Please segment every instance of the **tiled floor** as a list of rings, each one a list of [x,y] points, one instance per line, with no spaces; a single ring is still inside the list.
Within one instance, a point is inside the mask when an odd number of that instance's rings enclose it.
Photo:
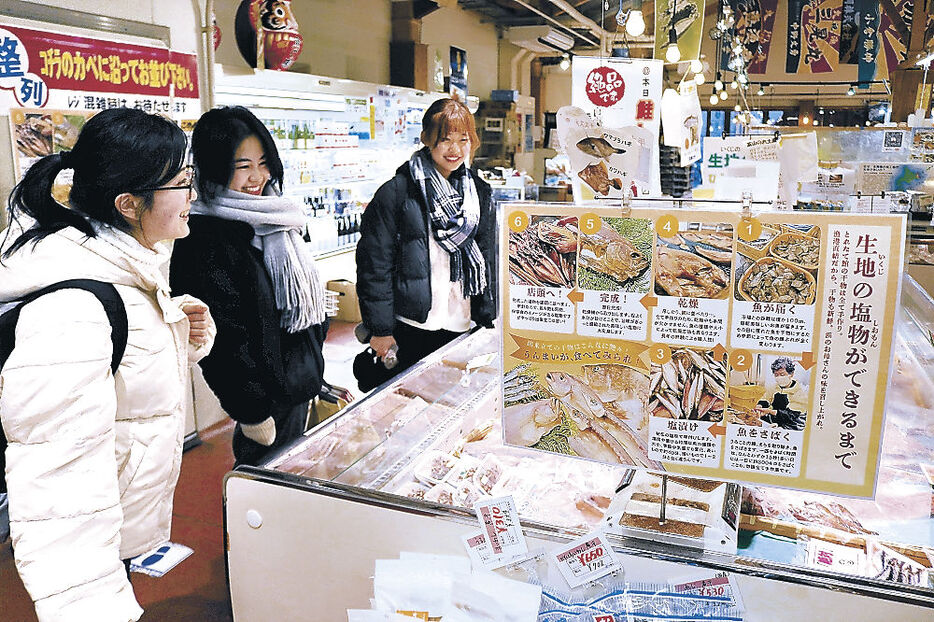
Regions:
[[[228,420],[200,433],[202,444],[185,452],[175,499],[172,540],[194,549],[194,553],[160,579],[134,573],[132,581],[138,600],[146,612],[141,620],[153,622],[232,622],[224,559],[222,491],[223,478],[233,465],[231,446],[233,423]],[[353,324],[333,322],[324,351],[326,362],[325,378],[331,383],[348,388],[355,396],[360,397],[351,369],[353,357],[364,347],[353,338]],[[32,622],[36,620],[31,602],[16,572],[9,541],[0,544],[0,619],[4,622]]]

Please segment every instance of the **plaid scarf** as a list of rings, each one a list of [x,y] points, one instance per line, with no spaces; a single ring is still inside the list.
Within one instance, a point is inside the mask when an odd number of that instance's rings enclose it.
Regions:
[[[433,237],[450,256],[451,282],[462,281],[464,297],[468,297],[481,294],[488,285],[485,261],[475,239],[480,213],[479,199],[474,181],[469,171],[465,168],[462,175],[451,174],[457,187],[437,171],[427,147],[414,153],[409,162],[412,177],[417,183],[427,206]]]

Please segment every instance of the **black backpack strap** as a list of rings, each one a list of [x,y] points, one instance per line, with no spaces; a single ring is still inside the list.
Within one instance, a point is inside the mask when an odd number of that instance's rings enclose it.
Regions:
[[[23,299],[16,309],[17,313],[25,305],[46,294],[63,289],[81,289],[92,293],[101,303],[106,313],[112,329],[113,353],[111,363],[111,370],[115,374],[123,357],[126,347],[128,336],[128,320],[125,306],[123,301],[113,284],[90,279],[72,279],[59,282],[33,292]]]

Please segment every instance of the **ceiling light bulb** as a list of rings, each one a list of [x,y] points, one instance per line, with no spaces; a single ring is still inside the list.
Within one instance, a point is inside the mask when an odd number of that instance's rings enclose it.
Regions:
[[[722,100],[726,100],[728,97],[727,91],[723,90],[719,92],[719,98]]]
[[[711,105],[715,105],[719,102],[719,98],[717,94],[716,93],[712,93],[709,99]]]
[[[764,87],[762,86],[760,86],[757,92],[757,93],[759,96],[763,96],[765,93]]]
[[[814,119],[813,124],[815,126],[819,125],[819,121],[818,119]]]
[[[741,107],[740,104],[736,104],[734,107],[734,110],[737,112],[741,111]]]
[[[625,28],[628,35],[635,37],[642,35],[645,31],[646,27],[642,11],[633,9],[629,13],[629,17],[627,18]]]
[[[732,80],[729,86],[730,86],[730,88],[734,90],[738,88],[738,82],[735,78],[734,80]]]
[[[851,85],[846,92],[847,97],[848,96],[852,96],[855,94],[855,90],[853,86]]]
[[[680,51],[676,42],[669,45],[666,50],[665,58],[668,63],[676,63],[680,61],[681,55]]]
[[[676,63],[680,61],[681,55],[680,49],[678,48],[677,41],[677,34],[673,29],[669,30],[668,43],[665,55],[666,61],[669,63]]]
[[[570,59],[568,54],[564,54],[558,66],[565,72],[570,66]]]
[[[704,74],[702,73],[696,73],[694,77],[694,80],[697,85],[702,85],[705,83],[706,79]]]
[[[714,88],[717,92],[722,91],[724,87],[723,83],[718,74],[718,76],[715,82],[714,83]]]
[[[810,119],[809,116],[805,114],[802,119],[802,123],[805,125],[806,125],[810,123]]]
[[[692,72],[696,73],[700,73],[703,69],[703,65],[699,59],[692,59],[690,62],[690,68]]]
[[[748,77],[744,74],[739,74],[738,79],[739,82],[743,84],[747,84],[748,82]]]

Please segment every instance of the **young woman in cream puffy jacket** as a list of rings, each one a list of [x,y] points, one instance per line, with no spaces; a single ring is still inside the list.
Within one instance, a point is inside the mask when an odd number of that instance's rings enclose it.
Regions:
[[[90,292],[74,289],[60,290],[41,297],[22,308],[16,331],[16,346],[0,373],[0,420],[9,443],[6,454],[12,542],[17,569],[35,604],[38,620],[116,622],[138,620],[142,613],[129,582],[127,560],[169,540],[174,491],[180,469],[184,429],[184,406],[190,364],[210,351],[215,330],[207,308],[194,297],[172,298],[167,283],[170,247],[163,242],[185,236],[192,191],[190,171],[183,167],[187,139],[171,121],[135,109],[104,110],[88,121],[72,151],[48,156],[35,163],[10,195],[13,224],[4,236],[0,266],[0,311],[32,292],[68,278],[96,279],[114,284],[126,307],[129,329],[126,349],[116,374],[111,374],[111,326],[101,304]],[[65,168],[74,170],[69,210],[51,199],[52,179]]]

